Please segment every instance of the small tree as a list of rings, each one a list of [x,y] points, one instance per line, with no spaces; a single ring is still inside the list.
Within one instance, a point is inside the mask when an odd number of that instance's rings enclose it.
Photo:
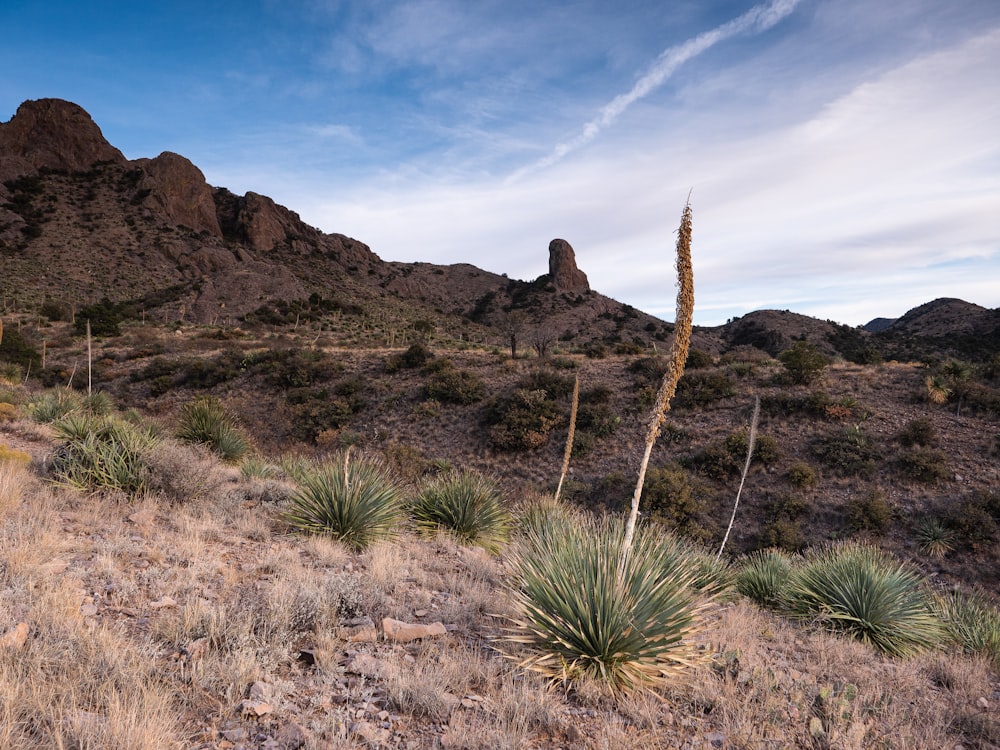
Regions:
[[[813,345],[803,340],[799,340],[791,347],[780,354],[779,358],[793,382],[797,384],[809,384],[817,380],[829,362],[828,358],[824,355]]]

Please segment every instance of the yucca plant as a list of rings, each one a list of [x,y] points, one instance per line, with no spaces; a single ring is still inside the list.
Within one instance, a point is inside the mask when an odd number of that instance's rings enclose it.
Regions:
[[[495,553],[508,538],[512,525],[512,518],[505,505],[503,493],[496,481],[475,471],[468,470],[447,473],[431,480],[424,486],[412,504],[411,513],[418,528],[424,531],[444,530],[453,535],[462,543],[476,545]]]
[[[117,490],[131,496],[140,493],[148,487],[150,471],[147,455],[157,441],[150,431],[113,416],[98,417],[82,414],[71,414],[53,424],[56,434],[67,442],[53,461],[54,473],[58,481],[85,491]]]
[[[206,445],[226,462],[237,463],[246,454],[250,447],[249,440],[237,426],[218,400],[212,397],[201,397],[184,405],[181,409],[177,437],[186,442]]]
[[[916,541],[921,550],[931,557],[939,559],[955,549],[955,533],[939,521],[935,519],[926,519],[917,526],[916,533]]]
[[[33,420],[40,423],[50,423],[62,418],[71,412],[81,409],[81,399],[75,392],[60,388],[50,390],[42,393],[29,404],[29,412]]]
[[[403,490],[384,465],[370,460],[351,458],[349,450],[343,456],[314,467],[297,478],[301,486],[291,497],[289,510],[284,514],[286,521],[299,530],[330,535],[355,550],[363,550],[377,540],[393,537],[403,517]]]
[[[620,695],[654,687],[696,659],[696,650],[689,640],[696,630],[699,611],[709,598],[700,596],[693,586],[699,569],[682,546],[648,526],[638,525],[623,570],[619,570],[623,552],[625,522],[617,517],[599,520],[583,519],[547,527],[545,532],[529,531],[518,545],[511,562],[518,585],[510,593],[520,613],[505,637],[527,649],[528,656],[507,653],[525,668],[542,673],[555,682],[567,684],[591,677],[613,694]]]
[[[936,608],[945,625],[949,639],[968,654],[982,654],[991,660],[996,667],[1000,669],[1000,612],[980,593],[963,594],[957,590],[936,597]]]
[[[783,598],[783,606],[791,617],[817,622],[833,631],[843,632],[891,656],[908,656],[939,643],[943,634],[942,624],[931,609],[929,598],[917,574],[881,550],[867,544],[846,544],[824,549],[816,554],[790,577]]]
[[[787,553],[777,549],[768,549],[755,551],[744,561],[736,575],[736,587],[740,594],[749,598],[762,606],[773,608],[780,604],[783,592],[792,572],[792,562]]]

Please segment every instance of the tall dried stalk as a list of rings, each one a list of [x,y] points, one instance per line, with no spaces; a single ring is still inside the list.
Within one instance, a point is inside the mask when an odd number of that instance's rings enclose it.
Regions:
[[[691,259],[692,209],[688,200],[683,211],[676,248],[676,262],[678,290],[676,304],[675,336],[672,344],[669,363],[660,386],[649,422],[644,452],[632,500],[631,509],[626,528],[619,568],[619,577],[623,574],[632,545],[639,511],[639,502],[652,449],[659,435],[678,382],[682,375],[690,344],[694,299],[693,269]]]
[[[570,419],[561,473],[554,497],[554,501],[558,502],[562,486],[567,475],[572,451],[578,410],[579,396],[579,376],[577,375],[574,381]]]
[[[759,419],[760,407],[760,395],[755,397],[755,404],[748,439],[747,454],[734,504],[731,518],[716,558],[720,560],[734,524],[735,519],[741,495],[749,469],[754,451],[756,442]]]

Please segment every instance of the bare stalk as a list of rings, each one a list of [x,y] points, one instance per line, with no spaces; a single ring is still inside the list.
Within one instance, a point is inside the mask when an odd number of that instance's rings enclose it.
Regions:
[[[749,434],[746,458],[734,504],[733,510],[729,524],[716,558],[717,560],[721,559],[725,547],[734,523],[740,499],[751,462],[755,447],[760,409],[760,398],[758,394],[755,399],[755,404]]]
[[[86,326],[87,345],[88,365],[88,389],[87,387],[88,396],[91,395],[92,389],[92,349],[91,326],[89,319]]]
[[[562,486],[568,471],[572,450],[578,409],[579,395],[579,375],[575,377],[568,433],[560,478],[554,496],[554,500],[558,502]]]
[[[691,259],[692,209],[688,200],[683,211],[676,248],[676,260],[678,291],[677,295],[675,329],[668,366],[660,386],[649,422],[644,452],[632,501],[631,510],[627,523],[619,569],[619,578],[623,575],[633,541],[639,510],[639,502],[652,449],[658,437],[683,370],[690,345],[694,299],[693,269]]]

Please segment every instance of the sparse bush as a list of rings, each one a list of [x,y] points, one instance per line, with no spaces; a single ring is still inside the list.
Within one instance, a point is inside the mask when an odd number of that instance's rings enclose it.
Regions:
[[[828,358],[824,355],[813,345],[805,341],[797,341],[792,347],[780,353],[779,358],[784,367],[792,383],[807,385],[817,380],[829,363]]]
[[[818,623],[833,631],[842,632],[892,656],[907,656],[935,645],[941,640],[943,633],[940,622],[931,610],[929,598],[918,575],[886,553],[870,545],[846,544],[819,551],[791,576],[784,598],[784,608],[792,617]]]
[[[221,403],[213,397],[201,397],[181,407],[177,437],[186,442],[206,445],[225,461],[237,464],[250,448],[249,441],[225,410]]]
[[[403,490],[383,465],[369,460],[352,459],[348,453],[343,456],[306,470],[300,478],[301,488],[292,495],[289,509],[284,516],[291,525],[302,531],[328,534],[355,550],[365,549],[377,540],[390,538],[396,534],[403,515]]]
[[[473,471],[450,472],[433,479],[424,486],[412,505],[411,512],[418,528],[425,531],[445,530],[464,543],[479,546],[491,552],[497,552],[508,536],[512,525],[512,519],[505,506],[503,494],[496,481]]]
[[[886,499],[884,494],[881,490],[875,489],[863,495],[854,496],[847,502],[847,515],[850,528],[855,531],[868,531],[880,535],[886,531],[893,516],[893,508]]]
[[[400,353],[391,355],[385,362],[386,371],[391,373],[403,369],[415,369],[425,366],[434,356],[433,352],[429,349],[425,343],[418,341],[413,344],[406,350]]]
[[[817,474],[814,468],[807,463],[803,462],[796,462],[787,468],[786,476],[789,482],[796,487],[803,489],[811,488],[815,486],[817,482]]]
[[[926,447],[933,447],[937,441],[937,432],[931,419],[927,417],[921,417],[909,421],[899,435],[899,440],[904,446],[911,447],[917,446]]]
[[[873,477],[878,461],[883,457],[873,439],[858,426],[853,426],[820,438],[813,443],[812,450],[822,462],[841,476],[855,476],[867,479]]]
[[[0,423],[12,421],[16,420],[19,415],[19,409],[13,404],[5,402],[0,402]]]
[[[687,550],[649,527],[640,526],[621,576],[617,570],[623,553],[624,520],[611,518],[555,526],[546,533],[529,532],[512,560],[517,586],[509,592],[519,612],[507,637],[528,650],[529,655],[521,660],[521,666],[542,673],[555,682],[567,684],[591,677],[614,694],[626,694],[660,684],[695,658],[697,652],[689,637],[697,630],[702,603],[692,586],[699,573]]]
[[[685,364],[685,371],[696,369],[701,369],[711,367],[715,364],[712,355],[702,350],[695,348],[689,348],[688,355]]]
[[[736,587],[738,592],[762,606],[776,608],[780,603],[783,592],[792,572],[792,561],[786,552],[772,548],[754,552],[742,562],[736,575]]]
[[[943,453],[929,448],[914,447],[906,450],[901,453],[897,461],[901,473],[909,479],[926,484],[933,484],[948,478],[949,474],[946,457]]]
[[[30,454],[12,447],[4,444],[0,444],[0,463],[19,464],[26,466],[30,463],[31,459]]]
[[[696,372],[684,374],[677,385],[677,406],[704,406],[734,396],[736,392],[735,383],[723,373],[715,372]]]
[[[651,469],[646,476],[642,493],[641,504],[653,518],[664,523],[678,533],[699,541],[706,541],[713,535],[712,523],[709,518],[707,504],[702,494],[692,485],[689,475],[682,467],[675,465],[667,465]]]

